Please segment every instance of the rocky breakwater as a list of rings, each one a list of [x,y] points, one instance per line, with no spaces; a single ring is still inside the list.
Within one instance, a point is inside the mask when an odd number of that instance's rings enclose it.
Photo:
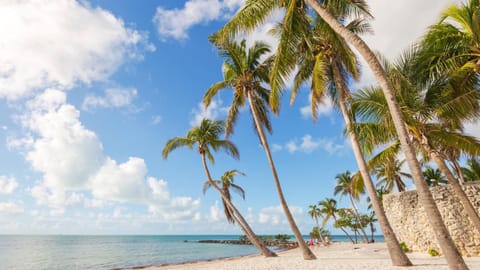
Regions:
[[[294,248],[298,247],[298,242],[280,241],[273,240],[271,241],[267,240],[263,240],[264,244],[267,246],[273,246],[291,249],[289,248]],[[224,244],[245,245],[251,245],[251,242],[247,240],[200,240],[197,242],[202,243],[207,243]]]

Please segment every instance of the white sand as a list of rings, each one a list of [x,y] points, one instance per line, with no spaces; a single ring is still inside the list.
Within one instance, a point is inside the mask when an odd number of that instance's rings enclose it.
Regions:
[[[396,267],[392,266],[385,243],[363,244],[354,245],[349,243],[335,243],[328,247],[318,247],[312,249],[317,256],[317,260],[305,261],[302,257],[299,248],[279,253],[279,257],[273,258],[267,258],[257,255],[239,258],[225,259],[207,262],[202,262],[156,267],[149,267],[148,270],[188,269],[215,270],[242,270],[246,269],[257,270],[321,270],[333,269],[337,270],[346,269],[357,269],[380,270],[390,269],[441,270],[449,270],[448,266],[444,257],[432,257],[425,253],[409,253],[407,254],[414,265],[413,267]],[[464,258],[471,270],[480,269],[480,257]]]

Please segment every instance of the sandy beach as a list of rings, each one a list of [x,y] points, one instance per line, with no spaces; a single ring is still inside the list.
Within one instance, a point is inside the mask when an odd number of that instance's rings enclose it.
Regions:
[[[363,244],[354,245],[350,243],[335,243],[327,247],[322,247],[312,248],[318,260],[308,261],[303,260],[299,248],[278,253],[280,257],[274,258],[267,258],[257,255],[239,258],[233,258],[204,262],[199,262],[176,265],[149,267],[145,269],[149,270],[188,269],[216,270],[223,269],[233,270],[237,269],[268,270],[313,270],[330,269],[334,270],[349,269],[363,269],[374,270],[397,269],[448,270],[449,269],[444,257],[432,257],[425,253],[412,252],[407,254],[414,265],[413,267],[396,267],[392,266],[385,243]],[[465,259],[471,270],[480,269],[480,257],[470,257]]]

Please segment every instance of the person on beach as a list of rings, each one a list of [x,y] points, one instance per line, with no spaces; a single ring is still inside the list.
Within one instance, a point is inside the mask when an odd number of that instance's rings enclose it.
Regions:
[[[331,244],[331,242],[328,236],[325,236],[324,239],[324,244],[327,246]]]

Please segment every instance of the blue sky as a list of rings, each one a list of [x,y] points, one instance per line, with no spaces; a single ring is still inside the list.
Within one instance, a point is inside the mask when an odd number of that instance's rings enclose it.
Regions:
[[[236,227],[225,222],[218,195],[211,190],[204,196],[200,190],[205,179],[200,158],[195,151],[184,149],[173,152],[166,161],[161,158],[162,149],[168,139],[183,135],[204,116],[222,119],[230,101],[228,92],[218,97],[207,111],[199,105],[206,89],[221,78],[221,58],[206,38],[224,24],[241,5],[243,0],[135,1],[13,0],[0,3],[0,179],[0,232],[22,234],[158,234],[241,233]],[[308,206],[333,195],[334,176],[346,170],[357,171],[347,138],[342,138],[343,121],[327,102],[315,124],[308,114],[308,91],[303,89],[292,107],[288,105],[286,92],[280,116],[272,116],[273,132],[269,139],[287,200],[302,232],[307,234],[315,223],[306,214]],[[231,139],[238,146],[241,156],[239,162],[219,152],[211,169],[214,176],[219,177],[226,170],[239,169],[248,175],[235,180],[246,190],[246,200],[234,199],[257,233],[290,233],[283,217],[265,155],[254,133],[249,112],[244,110]],[[425,26],[435,21],[440,10],[453,1],[386,1],[369,1],[376,20],[372,22],[376,35],[364,37],[373,48],[392,58],[425,31]],[[259,37],[274,45],[275,40],[265,33],[279,15],[275,14],[265,25],[246,38],[250,41]],[[366,69],[361,80],[354,88],[375,82]],[[467,128],[471,134],[480,134],[479,125],[474,123]],[[345,197],[339,204],[347,206],[348,202]]]

